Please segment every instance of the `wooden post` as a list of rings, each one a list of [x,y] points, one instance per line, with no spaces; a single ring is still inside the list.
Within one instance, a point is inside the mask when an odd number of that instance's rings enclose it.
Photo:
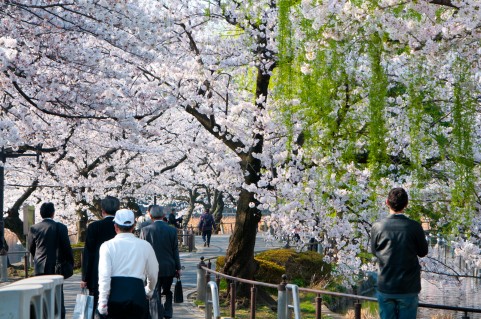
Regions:
[[[235,283],[234,281],[230,283],[230,316],[231,318],[235,318],[236,304],[236,281]]]
[[[251,313],[250,315],[250,319],[255,319],[256,313],[256,288],[254,284],[251,288],[251,300],[250,309]]]
[[[320,294],[319,293],[315,299],[316,305],[316,319],[321,319],[322,317],[322,295]]]

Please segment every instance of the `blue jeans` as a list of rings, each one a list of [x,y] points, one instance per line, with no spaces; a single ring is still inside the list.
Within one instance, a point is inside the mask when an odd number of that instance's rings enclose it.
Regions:
[[[377,297],[379,305],[381,319],[415,319],[417,314],[418,302],[419,301],[417,293],[409,294],[388,294],[382,293],[378,291]]]

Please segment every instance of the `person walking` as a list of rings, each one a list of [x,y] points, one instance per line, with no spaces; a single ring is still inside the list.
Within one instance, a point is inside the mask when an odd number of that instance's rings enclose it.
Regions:
[[[31,226],[27,240],[29,252],[33,256],[34,262],[34,270],[35,276],[48,275],[55,274],[55,268],[57,261],[70,263],[73,269],[74,259],[73,254],[68,234],[68,229],[64,224],[54,221],[55,208],[53,203],[49,202],[44,202],[40,208],[40,214],[43,219],[42,221]],[[61,318],[65,319],[65,310],[63,289],[62,285],[61,302]]]
[[[120,201],[116,197],[108,196],[101,201],[101,210],[103,219],[93,222],[87,226],[87,230],[85,244],[83,251],[82,266],[82,278],[80,284],[81,289],[88,288],[90,295],[94,296],[94,305],[93,309],[97,309],[99,295],[98,286],[98,275],[99,255],[100,247],[104,242],[114,238],[116,234],[113,220],[116,212],[120,206]]]
[[[173,306],[172,308],[173,295],[171,289],[174,277],[180,277],[181,267],[178,246],[177,232],[176,228],[170,226],[163,221],[164,213],[162,207],[154,205],[149,212],[151,218],[154,223],[141,229],[140,238],[145,240],[151,244],[155,252],[159,267],[158,282],[159,294],[167,296],[163,305],[164,309],[164,318],[173,318]]]
[[[371,250],[378,260],[378,277],[377,281],[378,299],[381,319],[416,319],[418,304],[418,295],[421,289],[420,268],[418,257],[425,257],[428,252],[428,246],[422,226],[417,222],[405,216],[404,211],[408,204],[408,196],[404,188],[395,188],[390,191],[386,201],[390,215],[386,218],[374,224],[371,231]]]
[[[154,250],[150,244],[138,238],[133,234],[135,223],[135,217],[133,211],[126,209],[117,210],[113,221],[116,234],[114,238],[103,243],[100,248],[99,255],[99,299],[96,314],[96,318],[123,319],[142,319],[148,317],[149,311],[147,298],[151,297],[157,281],[159,267]]]
[[[200,232],[201,230],[202,234],[202,238],[204,242],[204,248],[205,246],[209,247],[210,245],[210,241],[212,233],[212,230],[216,228],[216,226],[215,221],[213,217],[210,213],[210,210],[207,208],[202,216],[201,215],[200,221],[198,227]]]

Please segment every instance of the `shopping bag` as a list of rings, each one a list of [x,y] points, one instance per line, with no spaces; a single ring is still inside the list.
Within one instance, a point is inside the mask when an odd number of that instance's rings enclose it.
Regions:
[[[174,290],[174,303],[183,303],[183,291],[181,281],[178,277],[177,279]]]
[[[149,318],[152,319],[162,319],[164,318],[163,313],[164,313],[164,309],[161,300],[157,287],[154,290],[152,297],[149,301],[149,314],[150,314]]]
[[[73,319],[92,319],[93,317],[93,309],[94,297],[87,294],[87,293],[86,289],[82,289],[82,293],[81,294],[77,294],[76,298],[76,302],[73,314]]]

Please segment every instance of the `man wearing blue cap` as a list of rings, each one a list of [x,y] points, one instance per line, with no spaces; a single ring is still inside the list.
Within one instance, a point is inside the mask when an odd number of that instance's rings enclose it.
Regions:
[[[126,209],[122,209],[115,212],[114,225],[117,235],[112,239],[103,243],[100,248],[99,269],[99,301],[97,311],[97,317],[103,318],[118,319],[145,318],[148,314],[148,308],[147,297],[151,297],[157,282],[158,270],[158,262],[152,246],[147,242],[136,237],[133,233],[135,222],[135,217],[133,211]],[[146,283],[144,288],[145,279]]]

